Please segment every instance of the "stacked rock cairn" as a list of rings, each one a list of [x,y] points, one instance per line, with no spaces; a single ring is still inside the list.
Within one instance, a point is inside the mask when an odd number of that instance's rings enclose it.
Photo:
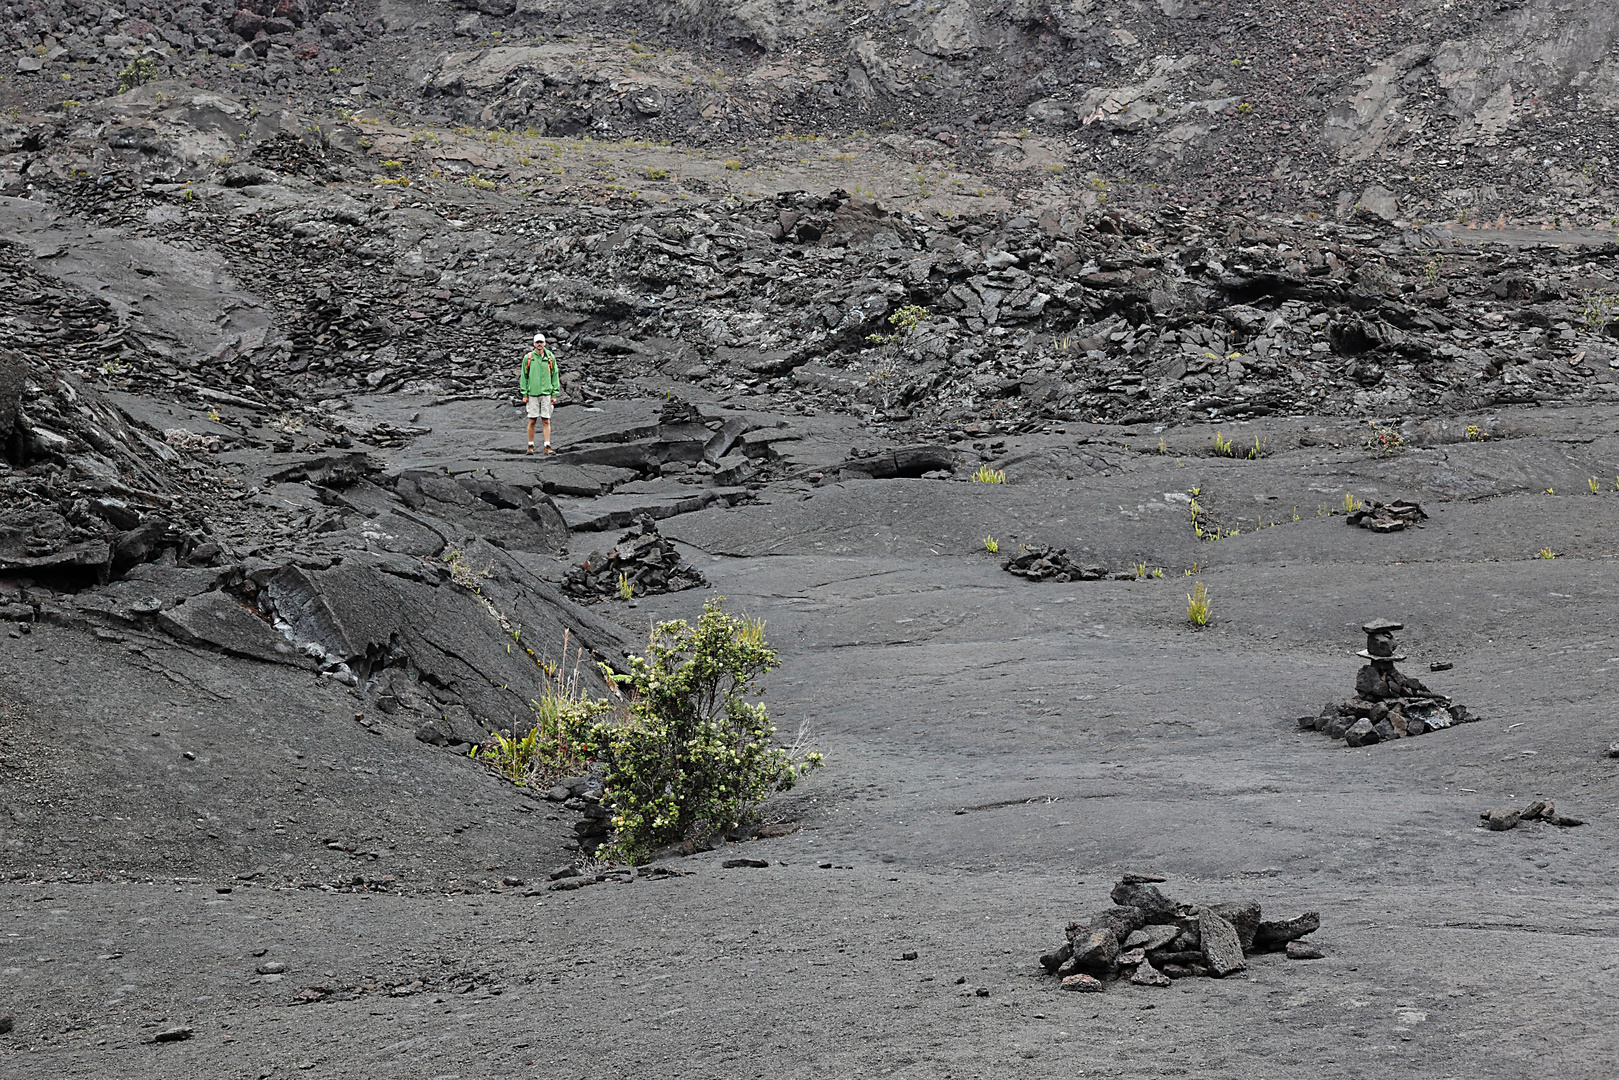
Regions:
[[[1356,747],[1413,736],[1480,719],[1463,706],[1452,703],[1448,697],[1431,691],[1419,681],[1401,673],[1394,665],[1408,659],[1399,652],[1393,636],[1404,624],[1382,618],[1362,625],[1367,638],[1366,647],[1355,654],[1366,661],[1356,676],[1356,697],[1340,703],[1327,703],[1318,715],[1299,718],[1299,727],[1315,729]]]

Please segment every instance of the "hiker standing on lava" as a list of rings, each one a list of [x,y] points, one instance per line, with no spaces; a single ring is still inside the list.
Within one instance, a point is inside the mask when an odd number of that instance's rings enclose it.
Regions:
[[[560,389],[558,367],[555,355],[548,347],[543,333],[535,333],[533,340],[533,347],[523,358],[519,387],[525,401],[527,420],[527,453],[533,454],[536,419],[541,422],[543,437],[543,454],[554,454],[551,444],[551,419],[554,407],[554,400]]]

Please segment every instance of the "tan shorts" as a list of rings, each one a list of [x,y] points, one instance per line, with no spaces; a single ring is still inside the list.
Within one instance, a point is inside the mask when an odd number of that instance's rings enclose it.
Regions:
[[[535,419],[549,419],[553,416],[554,399],[551,395],[526,396],[526,411],[527,417]]]

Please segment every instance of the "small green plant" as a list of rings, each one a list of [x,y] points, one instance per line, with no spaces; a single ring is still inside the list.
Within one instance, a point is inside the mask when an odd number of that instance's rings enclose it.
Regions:
[[[1183,576],[1189,577],[1197,575],[1200,573],[1200,565],[1195,561],[1192,566],[1183,572]]]
[[[1587,296],[1583,311],[1583,319],[1588,330],[1595,333],[1600,333],[1619,311],[1619,293],[1598,293]]]
[[[991,535],[986,535],[984,542],[984,547],[987,552],[993,554],[998,553],[999,548],[997,540]]]
[[[1218,430],[1213,437],[1213,448],[1216,455],[1245,460],[1255,460],[1268,453],[1268,440],[1256,435],[1252,447],[1238,448],[1234,441],[1224,437]]]
[[[763,622],[725,613],[722,597],[709,600],[695,627],[683,620],[661,623],[652,630],[646,657],[629,657],[629,674],[612,678],[628,699],[626,706],[592,728],[590,739],[598,759],[606,765],[604,804],[612,806],[614,838],[604,854],[632,864],[644,862],[655,848],[693,836],[706,836],[738,826],[770,794],[792,788],[801,777],[822,764],[821,754],[802,750],[803,733],[790,748],[776,745],[776,729],[763,703],[748,700],[759,696],[758,680],[777,665],[777,653],[765,643]]]
[[[1544,547],[1537,552],[1535,558],[1543,560],[1549,560],[1557,558],[1559,554],[1548,547]]]
[[[1425,264],[1424,269],[1425,280],[1430,287],[1438,285],[1443,261],[1442,256],[1436,254]]]
[[[1147,568],[1145,563],[1138,563],[1133,566],[1134,575],[1136,580],[1140,580],[1145,579],[1148,575]]]
[[[1195,627],[1203,627],[1207,625],[1210,615],[1210,601],[1207,587],[1200,581],[1195,583],[1192,592],[1187,595],[1188,602],[1187,615],[1189,622]]]
[[[736,159],[729,159],[724,162],[724,168],[729,171],[738,171],[742,170],[743,166],[741,161]]]
[[[493,732],[487,742],[472,747],[468,756],[482,761],[515,782],[520,782],[531,772],[538,758],[539,728],[534,727],[522,736],[517,736],[501,731]]]
[[[1168,451],[1167,442],[1164,437],[1160,437],[1158,444],[1158,453],[1161,455],[1166,455]]]
[[[1393,427],[1369,421],[1370,430],[1365,441],[1366,448],[1388,456],[1408,449],[1408,444],[1402,435]]]
[[[1484,430],[1479,425],[1467,425],[1464,432],[1464,436],[1467,441],[1478,442],[1488,441],[1491,437],[1490,433]]]
[[[490,570],[480,572],[474,569],[459,549],[450,549],[441,558],[449,569],[452,582],[475,593],[481,593],[480,578],[489,576]]]
[[[974,482],[988,484],[1003,484],[1006,479],[1005,471],[993,469],[986,465],[981,465],[971,478]]]
[[[1300,521],[1301,519],[1297,506],[1294,506],[1292,514],[1292,520],[1296,523]]]
[[[1149,576],[1155,579],[1159,579],[1160,580],[1164,578],[1164,570],[1161,568],[1155,568],[1150,574]]]
[[[1343,498],[1343,511],[1346,515],[1354,513],[1361,508],[1363,504],[1354,497],[1352,493],[1346,493]]]
[[[465,183],[468,186],[479,190],[490,191],[496,190],[498,185],[494,182],[476,174],[466,178]]]
[[[1238,114],[1245,116],[1253,112],[1254,107],[1250,102],[1242,102],[1237,107]]]
[[[1550,495],[1554,495],[1555,493],[1554,488],[1549,487],[1545,490],[1545,494]]]
[[[134,60],[119,72],[117,93],[121,94],[160,77],[161,71],[150,57],[141,57]]]
[[[889,316],[889,323],[905,334],[913,330],[923,321],[927,318],[928,313],[926,308],[915,304],[905,304],[895,311]]]
[[[918,305],[906,304],[891,313],[887,321],[897,332],[887,335],[876,333],[867,336],[868,343],[879,345],[888,344],[907,336],[928,317],[927,309]]]
[[[644,171],[644,176],[647,180],[656,181],[660,181],[669,179],[670,174],[667,169],[659,168],[651,168]]]
[[[403,168],[403,161],[396,159],[388,159],[380,162],[381,167],[385,170],[392,172]]]
[[[627,572],[621,572],[617,581],[617,593],[620,599],[626,601],[630,600],[634,594],[634,588],[628,577]]]
[[[1590,491],[1593,495],[1598,493],[1598,483],[1595,477],[1588,479],[1588,484]]]

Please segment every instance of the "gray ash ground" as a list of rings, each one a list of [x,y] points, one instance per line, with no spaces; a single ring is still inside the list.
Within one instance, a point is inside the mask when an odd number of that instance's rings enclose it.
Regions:
[[[1619,332],[1611,161],[1614,13],[1602,4],[1227,5],[827,5],[273,4],[106,8],[51,1],[5,7],[0,126],[0,911],[0,1074],[27,1076],[1070,1075],[1073,1071],[1286,1077],[1600,1075],[1619,1054],[1599,973],[1619,962],[1607,889],[1619,795],[1613,691]],[[746,828],[672,849],[642,873],[585,860],[608,832],[600,776],[583,770],[548,791],[511,786],[465,750],[530,723],[547,664],[576,664],[595,693],[658,619],[694,617],[713,594],[760,619],[784,660],[765,697],[786,736],[804,724],[828,766]],[[515,365],[538,328],[562,357],[554,457],[524,455]],[[1408,671],[1444,671],[1436,693],[1399,671],[1377,640],[1348,702],[1344,643],[1389,613],[1404,621]],[[1033,957],[1071,919],[1053,970],[1123,992],[1071,995]],[[1186,623],[1191,584],[1208,587],[1211,625]]]

